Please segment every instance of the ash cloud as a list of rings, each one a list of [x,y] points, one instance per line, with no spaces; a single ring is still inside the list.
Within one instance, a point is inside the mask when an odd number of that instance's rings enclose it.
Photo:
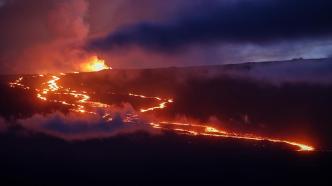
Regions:
[[[176,18],[162,22],[142,22],[119,29],[102,38],[98,38],[90,42],[88,48],[98,50],[106,50],[131,46],[138,46],[150,50],[155,50],[163,52],[171,52],[178,51],[178,49],[187,47],[194,44],[243,43],[266,43],[289,39],[296,39],[326,37],[330,36],[332,32],[332,26],[330,23],[332,5],[332,1],[320,0],[304,0],[300,1],[294,0],[269,0],[265,1],[247,0],[237,1],[211,1],[207,3],[198,3],[196,8],[192,11],[185,11]]]

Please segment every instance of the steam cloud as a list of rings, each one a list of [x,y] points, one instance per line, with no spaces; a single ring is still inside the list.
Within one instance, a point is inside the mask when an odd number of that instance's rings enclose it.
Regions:
[[[106,138],[118,135],[138,132],[141,131],[147,132],[151,134],[157,133],[148,123],[141,119],[127,120],[126,116],[129,115],[135,114],[135,111],[130,104],[126,103],[120,106],[112,106],[111,120],[107,120],[103,118],[104,114],[102,110],[96,112],[98,114],[82,114],[74,112],[70,112],[65,114],[57,111],[49,114],[41,114],[37,113],[27,118],[17,118],[7,121],[0,116],[0,132],[4,132],[11,131],[11,127],[15,128],[14,126],[22,127],[25,131],[29,131],[33,133],[41,133],[66,140],[70,141],[77,140],[99,139]]]
[[[37,114],[31,117],[26,119],[22,119],[18,120],[18,124],[25,128],[33,131],[40,132],[53,136],[62,138],[68,140],[83,140],[97,138],[104,138],[121,134],[126,133],[130,133],[143,130],[149,132],[148,125],[142,122],[134,123],[125,123],[120,115],[118,114],[115,115],[112,121],[107,121],[103,120],[100,116],[84,116],[71,113],[67,115],[57,112],[51,114],[47,115],[43,115]]]

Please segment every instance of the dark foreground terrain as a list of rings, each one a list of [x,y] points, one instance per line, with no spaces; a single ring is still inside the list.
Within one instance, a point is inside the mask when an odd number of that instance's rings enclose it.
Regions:
[[[1,185],[94,185],[98,184],[107,185],[122,185],[171,184],[192,185],[196,184],[205,185],[211,184],[224,185],[330,185],[330,171],[332,154],[328,152],[313,152],[309,153],[295,152],[285,147],[266,143],[253,143],[230,140],[221,140],[183,136],[168,134],[153,136],[142,133],[138,133],[127,136],[121,136],[109,139],[80,142],[67,142],[57,139],[41,135],[25,136],[18,137],[12,134],[2,135],[0,140],[1,148],[0,170],[1,174]]]

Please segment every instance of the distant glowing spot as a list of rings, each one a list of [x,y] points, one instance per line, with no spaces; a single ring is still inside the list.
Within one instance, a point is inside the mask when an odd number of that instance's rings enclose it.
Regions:
[[[81,70],[81,71],[85,72],[102,71],[100,70],[112,69],[112,68],[106,65],[104,60],[100,59],[96,56],[93,56],[80,66]]]
[[[205,129],[205,132],[218,132],[220,131],[212,127],[207,126]]]

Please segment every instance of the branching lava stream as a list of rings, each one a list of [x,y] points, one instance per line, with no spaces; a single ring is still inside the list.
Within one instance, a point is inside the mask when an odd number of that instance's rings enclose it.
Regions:
[[[34,89],[38,98],[42,101],[46,101],[58,103],[68,106],[71,111],[86,114],[97,114],[97,110],[103,110],[102,118],[106,121],[112,121],[111,113],[112,113],[111,105],[90,100],[89,92],[73,90],[70,88],[63,87],[57,83],[61,78],[61,76],[67,75],[62,72],[60,76],[50,75],[45,75],[33,76],[36,78],[48,79],[38,87]],[[288,145],[297,147],[297,151],[313,151],[314,147],[308,145],[286,140],[243,134],[221,130],[211,126],[203,124],[197,124],[161,121],[154,121],[149,123],[152,128],[164,130],[170,130],[180,134],[199,136],[208,136],[226,138],[231,138],[244,140],[261,141],[266,141],[274,143],[283,143]],[[154,110],[167,108],[167,105],[172,103],[174,99],[166,99],[158,97],[149,97],[144,95],[140,95],[132,93],[128,93],[128,96],[136,97],[140,99],[153,99],[159,103],[158,105],[148,108],[140,108],[140,114],[127,114],[123,122],[134,122],[135,119],[139,118],[139,115],[148,112],[153,112]],[[16,80],[9,83],[10,87],[15,88],[22,88],[27,90],[31,90],[31,87],[25,85],[23,77],[20,77]]]

